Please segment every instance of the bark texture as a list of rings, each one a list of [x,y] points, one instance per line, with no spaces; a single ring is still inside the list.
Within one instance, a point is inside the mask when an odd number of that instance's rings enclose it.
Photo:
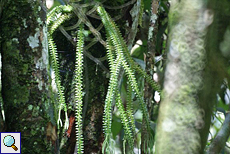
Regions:
[[[48,65],[49,59],[47,46],[46,29],[45,23],[46,15],[42,5],[43,1],[21,0],[19,1],[9,0],[4,2],[3,8],[1,15],[1,43],[2,65],[2,96],[3,98],[6,121],[6,132],[21,132],[21,153],[51,153],[52,149],[51,143],[46,140],[46,129],[47,123],[51,118],[53,123],[54,120],[50,104],[50,100],[52,96],[49,92],[50,85],[49,84]],[[51,137],[54,145],[55,143],[55,133]]]
[[[221,34],[216,26],[220,24],[217,20],[220,9],[213,9],[214,6],[218,6],[217,1],[213,0],[208,1],[200,0],[196,0],[192,1],[188,0],[180,1],[176,0],[172,0],[169,17],[169,21],[170,31],[168,49],[168,61],[165,73],[165,77],[163,97],[160,107],[156,138],[156,154],[187,153],[192,154],[203,153],[207,140],[211,119],[212,112],[216,98],[216,94],[223,78],[222,72],[224,72],[224,64],[222,61],[220,53],[218,52],[220,40],[222,39]],[[216,63],[213,63],[215,58]]]

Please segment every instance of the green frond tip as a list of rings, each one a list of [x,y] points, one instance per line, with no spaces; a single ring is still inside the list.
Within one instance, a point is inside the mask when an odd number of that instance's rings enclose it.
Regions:
[[[48,30],[50,34],[54,34],[52,33],[63,23],[67,20],[70,19],[71,15],[69,14],[65,14],[61,15],[58,19],[57,21],[56,19],[56,21],[51,24],[53,25],[48,26]]]
[[[51,34],[65,21],[71,17],[70,11],[71,12],[73,10],[72,6],[68,5],[60,5],[62,6],[58,6],[54,8],[49,12],[47,16],[47,20],[48,32]]]
[[[68,5],[60,5],[55,7],[50,11],[49,11],[47,15],[47,19],[46,22],[47,20],[47,25],[50,25],[50,23],[55,22],[57,19],[58,21],[59,16],[64,13],[68,13],[72,12],[73,8],[72,6]]]
[[[83,140],[82,119],[83,101],[83,94],[82,90],[83,84],[82,82],[83,78],[83,54],[84,40],[83,27],[81,24],[77,34],[77,39],[76,52],[75,71],[75,77],[74,75],[75,83],[75,102],[76,100],[75,107],[75,111],[76,137],[76,145],[77,143],[78,154],[82,154],[84,150],[83,149]]]
[[[102,145],[102,154],[112,153],[111,152],[109,148],[110,142],[112,136],[106,135],[105,134],[105,139]]]
[[[73,8],[71,5],[61,5],[62,7],[63,13],[68,13],[72,12]]]

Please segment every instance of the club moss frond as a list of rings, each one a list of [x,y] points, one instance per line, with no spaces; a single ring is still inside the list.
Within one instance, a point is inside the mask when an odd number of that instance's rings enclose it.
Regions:
[[[108,146],[110,145],[110,138],[112,135],[111,129],[112,113],[112,104],[115,96],[116,97],[117,97],[116,92],[118,84],[118,76],[121,65],[121,56],[118,56],[114,55],[112,51],[113,45],[111,37],[109,37],[107,41],[107,56],[109,61],[110,67],[110,71],[111,73],[110,78],[109,85],[105,101],[104,113],[103,120],[103,126],[105,136],[105,140],[103,145],[103,149],[108,150]],[[103,151],[104,153],[104,150]]]
[[[62,7],[61,6],[57,6],[55,7],[50,11],[48,12],[47,17],[46,24],[49,25],[51,25],[49,24],[57,20],[58,18],[58,14],[59,16],[62,12]]]
[[[136,95],[138,97],[140,106],[143,114],[143,117],[146,122],[147,127],[150,131],[150,123],[147,109],[146,104],[145,104],[143,99],[143,95],[140,91],[138,87],[137,81],[135,77],[134,73],[127,63],[126,61],[122,61],[122,66],[124,67],[125,71],[125,72],[130,83],[133,91]]]
[[[139,100],[144,119],[147,126],[149,132],[150,130],[150,124],[147,109],[143,99],[143,94],[139,89],[135,75],[135,71],[139,73],[146,78],[146,79],[150,84],[156,91],[160,91],[159,86],[147,75],[145,71],[140,68],[134,61],[130,55],[126,44],[119,30],[116,25],[111,18],[107,13],[103,7],[100,6],[96,8],[98,12],[101,17],[103,23],[108,37],[107,44],[107,55],[109,63],[110,71],[110,77],[108,89],[105,101],[103,120],[103,127],[105,138],[102,148],[102,152],[111,153],[111,149],[107,148],[112,144],[111,120],[112,122],[112,106],[114,101],[116,101],[116,105],[121,115],[121,119],[123,126],[125,135],[123,145],[127,141],[131,149],[135,148],[134,147],[134,140],[133,138],[135,130],[134,120],[133,116],[132,97],[133,91]],[[59,99],[59,117],[58,122],[62,123],[61,122],[60,117],[60,110],[64,109],[65,112],[67,116],[67,109],[65,102],[64,89],[61,83],[59,71],[59,67],[58,56],[56,46],[53,40],[52,35],[57,28],[63,23],[71,17],[70,12],[74,9],[68,5],[66,6],[60,6],[56,7],[48,13],[47,21],[48,29],[48,40],[52,64],[55,74],[55,81],[57,86]],[[81,25],[78,31],[77,36],[76,56],[75,69],[74,82],[75,80],[75,113],[76,135],[76,141],[78,154],[84,153],[83,142],[82,117],[83,97],[83,91],[82,93],[83,85],[82,81],[83,79],[83,50],[84,42],[83,25]],[[127,94],[127,107],[125,111],[118,88],[118,75],[122,66],[128,79]],[[151,136],[150,139],[146,141],[147,145],[151,140]],[[66,115],[66,120],[68,118]],[[143,3],[143,0],[140,1]]]
[[[60,76],[59,71],[59,65],[57,51],[56,46],[50,34],[48,34],[48,41],[50,53],[52,63],[52,67],[54,71],[55,77],[55,82],[57,87],[59,99],[59,110],[64,109],[64,110],[67,114],[67,108],[65,102],[64,90],[61,84]],[[59,121],[62,127],[62,124],[60,116],[60,111],[59,114],[58,123]],[[68,120],[68,117],[66,117],[66,120]],[[59,127],[59,124],[58,125]]]
[[[59,68],[58,56],[56,46],[53,40],[52,35],[55,30],[65,21],[68,19],[69,19],[70,15],[65,13],[68,13],[72,11],[72,7],[70,6],[57,6],[49,12],[47,17],[48,33],[48,37],[49,51],[51,56],[52,66],[53,69],[55,74],[55,82],[57,86],[58,94],[59,98],[59,102],[58,106],[59,110],[58,121],[57,119],[58,126],[59,128],[59,122],[62,127],[61,114],[60,110],[64,109],[65,113],[65,129],[69,128],[68,127],[68,124],[67,107],[65,103],[64,89],[62,85],[61,84],[59,69],[60,67]]]
[[[73,10],[72,6],[68,5],[59,5],[61,6],[57,6],[50,11],[47,15],[47,20],[46,20],[48,28],[48,33],[52,35],[55,30],[65,21],[71,17],[70,11],[71,12]]]
[[[73,10],[72,6],[68,5],[61,5],[54,7],[47,15],[47,21],[46,19],[47,25],[51,25],[50,24],[55,22],[55,21],[59,20],[60,15],[64,13],[69,13]]]
[[[144,0],[141,0],[141,5],[139,13],[139,18],[138,22],[141,27],[142,27],[142,19],[144,11]]]
[[[109,86],[107,92],[104,109],[103,124],[103,128],[105,136],[105,139],[102,146],[102,153],[111,153],[111,151],[109,147],[111,144],[111,140],[112,134],[111,130],[112,112],[112,106],[114,98],[115,96],[116,98],[115,92],[117,88],[118,82],[118,72],[120,68],[121,62],[120,57],[115,57],[112,52],[112,42],[110,37],[108,37],[107,42],[107,55],[110,68],[111,75],[110,76]]]
[[[112,136],[113,135],[109,136],[107,136],[109,135],[105,136],[105,139],[102,146],[102,153],[105,154],[103,153],[108,154],[106,153],[111,154],[113,154],[114,153],[112,149],[111,148],[107,148],[109,147],[111,143],[110,144],[110,139]]]
[[[133,150],[134,144],[133,136],[134,132],[133,130],[135,130],[134,121],[132,113],[133,112],[128,110],[131,110],[131,107],[127,108],[127,113],[124,109],[124,107],[119,93],[117,87],[116,90],[116,95],[115,93],[116,101],[116,105],[118,108],[119,112],[121,116],[122,123],[124,128],[125,136],[124,141],[124,143],[127,139],[131,150],[132,148]],[[110,37],[107,42],[107,56],[109,61],[110,67],[113,67],[115,59],[115,55],[112,52],[113,45]],[[130,117],[132,117],[133,121],[129,122]]]
[[[119,45],[119,48],[122,47],[123,53],[121,53],[125,55],[125,58],[130,65],[131,68],[135,70],[145,78],[146,78],[146,81],[150,83],[150,84],[153,88],[155,90],[159,92],[160,92],[160,88],[158,84],[153,80],[151,78],[144,70],[140,68],[140,66],[136,64],[130,55],[130,54],[124,40],[121,35],[119,30],[116,25],[111,18],[107,13],[103,7],[99,6],[97,9],[98,12],[101,17],[103,23],[109,36],[113,39],[113,41],[113,43],[117,43],[114,41],[115,40],[119,39],[120,43],[118,45],[116,44],[114,45],[118,47]]]
[[[64,14],[60,16],[57,21],[53,22],[52,25],[49,26],[49,33],[52,34],[53,34],[54,31],[65,21],[71,17],[71,15],[69,14]]]
[[[128,118],[130,123],[130,126],[132,129],[133,136],[135,133],[135,122],[133,112],[134,114],[133,110],[132,97],[132,88],[129,82],[127,84],[127,100],[126,98],[127,104],[126,109]]]
[[[113,65],[111,69],[111,74],[110,78],[109,85],[105,101],[104,111],[103,122],[103,128],[105,136],[105,143],[110,143],[110,137],[112,136],[111,131],[112,112],[112,104],[114,97],[115,91],[117,87],[118,83],[118,74],[121,64],[121,58],[119,57],[117,57],[113,64]],[[103,146],[106,146],[110,144],[108,144],[103,144]],[[107,147],[102,147],[105,149],[107,149]]]
[[[113,49],[114,51],[113,47],[112,42],[110,37],[108,37],[107,44],[107,56],[110,67],[110,69],[113,65],[116,57],[117,56],[113,54]]]
[[[116,91],[116,105],[118,108],[120,115],[124,130],[125,134],[125,139],[129,140],[128,141],[128,145],[129,145],[131,150],[133,150],[134,146],[134,141],[133,136],[132,129],[129,124],[127,112],[126,114],[122,101],[120,94],[117,89]]]
[[[148,132],[149,132],[149,136],[151,136],[150,130],[150,123],[146,105],[144,102],[143,98],[143,94],[140,91],[138,87],[137,81],[135,77],[134,72],[135,68],[141,72],[145,72],[142,70],[138,69],[138,67],[136,66],[129,53],[126,45],[117,27],[113,21],[109,16],[103,7],[99,6],[97,10],[100,16],[101,16],[102,22],[104,24],[106,31],[110,37],[115,48],[117,55],[117,57],[121,57],[121,62],[122,66],[124,69],[127,77],[130,83],[132,88],[139,100],[140,105],[143,115],[143,119],[145,120]],[[129,122],[124,121],[124,124],[122,125],[128,125]],[[148,76],[143,73],[140,73],[145,77]],[[120,107],[119,111],[122,112],[122,110]]]
[[[83,152],[83,136],[82,123],[82,119],[83,101],[83,95],[82,90],[83,84],[82,86],[83,72],[83,52],[84,40],[83,27],[81,24],[79,31],[78,29],[77,40],[76,52],[75,71],[75,102],[76,100],[75,109],[75,115],[76,133],[76,143],[78,151],[78,154],[84,153]]]
[[[122,66],[123,66],[133,89],[140,100],[142,111],[147,124],[149,124],[148,115],[147,109],[144,103],[142,93],[140,93],[135,76],[133,71],[128,64],[126,60],[128,58],[124,57],[123,50],[123,48],[122,45],[124,41],[121,36],[115,24],[109,16],[105,10],[105,9],[99,6],[98,9],[99,15],[101,16],[103,24],[104,24],[109,36],[111,37],[113,45],[114,45],[117,53],[119,57],[121,57],[122,62]]]

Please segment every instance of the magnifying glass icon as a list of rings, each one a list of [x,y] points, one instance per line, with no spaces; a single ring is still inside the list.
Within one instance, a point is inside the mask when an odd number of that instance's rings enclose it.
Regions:
[[[4,137],[3,141],[4,145],[8,147],[12,147],[16,152],[18,149],[14,144],[15,144],[15,140],[13,136],[9,135],[8,135]]]

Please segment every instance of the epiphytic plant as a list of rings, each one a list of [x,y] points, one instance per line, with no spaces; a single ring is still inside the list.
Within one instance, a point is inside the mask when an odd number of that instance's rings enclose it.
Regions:
[[[48,36],[49,48],[52,61],[52,67],[55,73],[55,80],[58,92],[59,100],[59,117],[57,121],[62,125],[60,114],[62,109],[64,109],[66,117],[66,124],[68,124],[67,110],[64,93],[64,88],[61,84],[59,69],[59,65],[56,46],[52,37],[53,32],[65,21],[71,18],[73,12],[78,16],[79,22],[74,28],[78,28],[77,35],[76,51],[75,68],[74,78],[75,84],[75,114],[76,134],[76,138],[78,153],[83,153],[83,131],[82,127],[83,93],[83,87],[84,83],[82,82],[83,76],[83,53],[99,64],[97,59],[85,50],[87,46],[84,47],[84,32],[83,25],[86,25],[99,42],[105,46],[107,51],[107,55],[110,71],[110,75],[109,84],[105,100],[103,122],[103,126],[105,138],[102,151],[111,153],[110,147],[112,132],[111,128],[112,118],[112,110],[114,105],[116,106],[120,114],[121,121],[124,129],[124,147],[127,140],[131,152],[133,154],[135,129],[133,114],[132,94],[135,94],[139,101],[139,105],[143,114],[143,120],[145,121],[146,127],[149,133],[149,139],[146,139],[146,145],[153,140],[150,130],[151,130],[149,117],[142,93],[138,86],[137,80],[134,73],[140,73],[150,84],[156,91],[160,91],[159,86],[147,74],[132,58],[125,42],[118,28],[115,23],[103,7],[97,2],[95,2],[95,7],[90,11],[97,11],[104,26],[106,31],[107,41],[103,41],[99,32],[98,29],[95,29],[87,18],[79,4],[75,4],[64,6],[60,6],[56,7],[49,12],[47,17],[48,31]],[[128,80],[127,87],[127,106],[125,107],[122,100],[118,82],[120,73],[120,71],[123,69]],[[139,13],[143,12],[143,8],[141,9]],[[143,7],[143,3],[139,6]]]

